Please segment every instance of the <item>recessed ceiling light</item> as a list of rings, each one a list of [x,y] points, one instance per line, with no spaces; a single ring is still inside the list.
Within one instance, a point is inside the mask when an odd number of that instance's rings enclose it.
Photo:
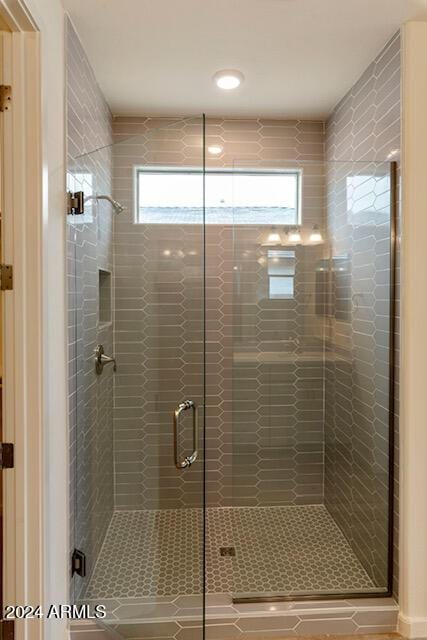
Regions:
[[[213,76],[214,81],[218,87],[224,90],[231,90],[235,89],[240,86],[244,79],[243,75],[240,71],[229,69],[219,71]]]
[[[212,145],[208,146],[208,152],[213,155],[219,155],[223,151],[223,147],[219,145]]]

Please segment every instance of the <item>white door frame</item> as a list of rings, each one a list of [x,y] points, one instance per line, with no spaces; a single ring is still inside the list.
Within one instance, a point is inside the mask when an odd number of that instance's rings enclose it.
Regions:
[[[42,534],[42,489],[41,485],[42,437],[41,367],[42,357],[40,334],[41,322],[41,257],[39,252],[41,229],[41,221],[37,211],[40,201],[41,186],[38,178],[41,174],[38,150],[38,109],[26,110],[29,98],[38,106],[38,56],[37,35],[33,32],[23,34],[19,32],[2,35],[4,67],[3,82],[12,85],[13,96],[10,110],[3,112],[3,154],[4,158],[3,169],[4,208],[3,215],[4,261],[14,267],[14,290],[4,294],[4,438],[15,445],[15,468],[4,472],[4,604],[41,604],[42,557],[36,551],[41,548]],[[31,637],[42,637],[37,629],[41,624],[32,624]],[[30,623],[17,622],[18,637]],[[31,308],[33,321],[28,323],[28,308]],[[28,535],[28,526],[32,530],[31,542]],[[35,216],[27,215],[33,208]],[[33,126],[34,137],[29,135]]]
[[[426,324],[427,318],[426,274],[427,270],[425,248],[427,233],[426,203],[427,199],[426,164],[427,134],[427,79],[426,75],[427,53],[427,22],[407,22],[403,29],[403,92],[402,199],[403,203],[402,234],[402,292],[401,425],[400,441],[401,447],[400,482],[401,490],[400,545],[400,632],[410,638],[427,637],[427,467],[426,462],[427,440],[427,406],[426,402],[427,352]]]
[[[5,546],[5,603],[40,605],[46,610],[49,605],[68,602],[68,497],[67,426],[65,254],[65,197],[64,18],[61,0],[0,0],[0,14],[13,32],[4,39],[9,58],[6,68],[12,87],[12,105],[6,116],[5,158],[10,160],[5,168],[4,261],[14,265],[14,291],[4,295],[5,344],[4,349],[5,373],[5,439],[15,443],[15,469],[4,472]],[[66,622],[30,620],[16,623],[16,637],[20,640],[65,639],[68,635]]]

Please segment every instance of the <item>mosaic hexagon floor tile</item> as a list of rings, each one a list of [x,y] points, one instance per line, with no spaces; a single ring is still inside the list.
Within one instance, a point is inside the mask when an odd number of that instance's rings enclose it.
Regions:
[[[351,549],[342,533],[324,506],[320,505],[287,507],[243,507],[211,508],[207,509],[206,581],[208,593],[226,593],[235,595],[325,593],[378,591]],[[85,595],[89,599],[156,597],[201,593],[203,582],[203,563],[202,550],[203,518],[202,509],[167,509],[157,510],[121,511],[114,514]]]

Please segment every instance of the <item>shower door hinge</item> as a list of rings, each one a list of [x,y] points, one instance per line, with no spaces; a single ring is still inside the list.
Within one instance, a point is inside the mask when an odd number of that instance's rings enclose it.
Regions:
[[[10,85],[0,85],[0,112],[8,111],[10,107],[12,89]]]
[[[84,213],[84,191],[70,192],[70,190],[67,194],[67,215],[80,215]]]
[[[14,468],[14,445],[11,443],[0,443],[0,470]]]
[[[8,620],[0,620],[0,640],[15,640],[15,621],[12,619]]]
[[[12,265],[0,264],[0,290],[5,291],[9,290],[13,290],[13,269]]]
[[[76,574],[82,577],[86,577],[86,557],[84,553],[78,549],[74,549],[72,556],[71,564],[71,568],[72,576]]]

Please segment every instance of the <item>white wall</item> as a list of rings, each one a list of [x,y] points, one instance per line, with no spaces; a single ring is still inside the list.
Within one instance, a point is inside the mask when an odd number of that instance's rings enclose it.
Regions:
[[[42,80],[42,156],[43,178],[42,200],[43,214],[43,309],[42,313],[43,331],[43,361],[44,483],[44,515],[45,523],[44,556],[44,604],[68,602],[69,568],[68,545],[68,485],[67,464],[68,440],[67,430],[66,339],[65,266],[65,144],[64,13],[61,0],[27,0],[26,5],[40,32]],[[43,638],[56,640],[67,637],[66,623],[46,622]]]

